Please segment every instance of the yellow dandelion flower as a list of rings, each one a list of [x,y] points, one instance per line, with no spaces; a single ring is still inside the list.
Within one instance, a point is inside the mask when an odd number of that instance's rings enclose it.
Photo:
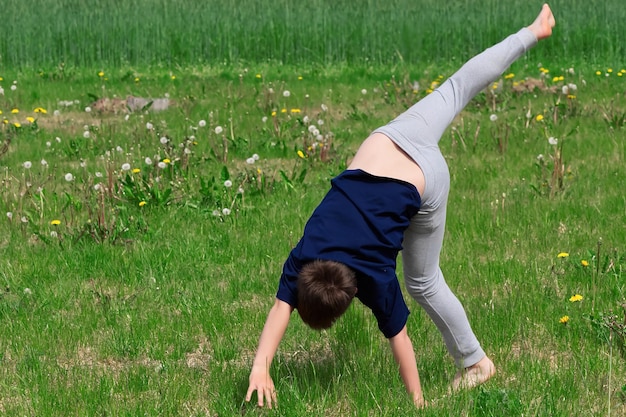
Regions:
[[[570,297],[569,301],[572,302],[578,302],[583,300],[583,296],[579,294],[576,294],[571,297]]]
[[[541,114],[538,114],[535,119],[537,122],[541,122],[544,118],[545,117]]]
[[[569,316],[566,315],[562,317],[558,321],[562,324],[567,324],[569,320]]]
[[[295,113],[301,113],[301,110],[298,108],[293,108],[292,110],[291,108],[291,113],[297,114]]]
[[[616,75],[618,75],[618,77],[622,77],[624,73],[622,72],[620,72]]]
[[[135,174],[140,172],[142,171],[138,168],[134,168],[133,170],[132,168],[132,173],[136,173]]]
[[[287,109],[286,108],[282,108],[281,111],[281,113],[286,113],[287,111]]]
[[[277,113],[276,111],[272,111],[271,116],[274,117],[278,114]]]
[[[298,76],[298,80],[302,80],[304,78],[302,76]]]
[[[262,172],[263,171],[259,168],[257,168],[257,173],[259,176]]]
[[[426,93],[429,94],[433,92],[434,90],[430,88],[426,90]]]
[[[18,122],[14,122],[13,125],[14,127],[19,128],[21,127],[21,124]]]
[[[553,77],[552,81],[554,82],[558,82],[559,81],[559,77],[558,76],[554,76],[556,77]]]
[[[4,119],[3,120],[3,124],[5,124],[5,125],[9,123],[9,122],[6,118]]]
[[[27,121],[32,124],[33,123],[35,122],[35,118],[31,116],[30,116],[26,118]]]
[[[0,81],[3,81],[3,77],[0,77]]]
[[[254,76],[258,79],[261,79],[262,77],[262,75],[260,74],[256,74],[256,76]]]
[[[140,78],[139,77],[135,77],[134,81],[137,82],[141,81],[140,80]]]
[[[569,257],[569,253],[565,252],[560,252],[557,256],[557,258],[564,258]]]
[[[306,158],[305,157],[305,155],[302,150],[298,150],[297,153],[298,156],[302,159]]]
[[[50,222],[51,225],[56,226],[61,224],[61,221],[57,219],[55,219]]]
[[[171,80],[175,80],[176,78],[176,76],[175,75],[171,75],[170,79],[171,77]]]
[[[596,71],[596,73],[595,74],[599,76],[600,75],[602,74],[601,71]]]
[[[148,203],[145,201],[141,201],[140,203],[139,201],[139,206],[142,207],[146,205]]]
[[[41,107],[38,107],[34,109],[35,114],[36,113],[47,114],[47,110],[46,109]]]
[[[576,99],[576,95],[569,94],[568,96],[567,94],[567,98],[571,100],[572,100]]]
[[[562,75],[558,77],[558,81],[564,81],[564,75],[563,77]]]
[[[161,161],[164,162],[166,164],[170,164],[171,162],[172,161],[168,158],[166,158]]]
[[[497,82],[493,83],[493,84],[491,88],[494,90],[498,88],[498,83]]]
[[[510,73],[504,76],[506,77],[503,78],[507,79],[510,79],[514,78],[515,74],[514,73]]]
[[[582,261],[581,259],[581,264],[584,268],[585,267],[589,266],[589,262],[588,261],[583,259]]]
[[[607,71],[608,73],[612,73],[613,71],[613,69],[612,68],[608,68]]]
[[[17,114],[19,113],[19,109],[15,108],[14,107],[11,111],[12,114]]]
[[[1,109],[0,111],[0,115],[3,114]]]
[[[99,71],[98,74],[99,77],[104,77],[105,73],[103,71]]]

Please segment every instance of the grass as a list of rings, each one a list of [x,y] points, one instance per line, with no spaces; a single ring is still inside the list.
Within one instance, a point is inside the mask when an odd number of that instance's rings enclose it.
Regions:
[[[373,65],[395,63],[399,61],[450,63],[468,52],[477,53],[486,45],[500,41],[501,28],[520,27],[539,9],[541,2],[506,3],[498,1],[455,0],[444,3],[432,0],[418,2],[403,0],[362,2],[357,6],[348,1],[313,0],[306,2],[283,0],[208,1],[200,3],[192,1],[139,0],[122,4],[112,1],[100,1],[96,5],[72,0],[42,0],[34,7],[19,0],[6,0],[3,4],[4,21],[0,31],[0,55],[5,67],[49,71],[61,68],[68,71],[76,68],[145,67],[149,65],[172,70],[203,64],[271,62],[294,65],[315,63],[322,65],[342,63]],[[536,62],[549,61],[557,55],[569,65],[578,65],[583,62],[618,65],[625,53],[623,44],[625,11],[621,0],[608,0],[599,5],[592,2],[555,0],[551,4],[561,24],[559,40],[547,42],[542,49],[530,52]]]
[[[181,415],[204,416],[258,415],[401,416],[414,414],[387,345],[370,313],[357,302],[333,329],[319,333],[308,330],[295,315],[272,368],[281,401],[278,410],[260,410],[242,403],[254,350],[286,256],[300,236],[304,223],[365,135],[424,94],[434,79],[450,74],[450,68],[434,65],[319,65],[231,64],[169,68],[114,66],[93,70],[87,65],[41,72],[10,67],[2,75],[1,123],[0,168],[0,413],[8,416]],[[601,62],[572,67],[569,60],[548,66],[547,86],[557,86],[556,92],[513,93],[514,84],[528,77],[540,78],[538,54],[521,60],[510,70],[516,75],[477,97],[453,124],[440,143],[450,165],[452,184],[442,265],[448,281],[465,306],[474,330],[500,370],[494,380],[476,390],[449,395],[447,390],[455,370],[435,327],[412,300],[409,323],[426,398],[432,405],[420,415],[517,416],[622,415],[626,410],[624,319],[625,284],[624,211],[624,128],[626,71],[614,64],[616,55],[608,53]],[[168,111],[124,113],[85,111],[97,97],[123,98],[130,94],[142,97],[170,97],[174,102]],[[566,84],[576,84],[577,90],[561,93]],[[308,126],[317,127],[322,139],[316,139]]]

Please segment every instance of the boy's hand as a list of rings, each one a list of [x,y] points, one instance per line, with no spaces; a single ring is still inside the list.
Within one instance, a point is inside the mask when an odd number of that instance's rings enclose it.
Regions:
[[[257,391],[258,406],[263,407],[265,403],[271,409],[273,405],[277,405],[277,398],[274,383],[266,366],[262,365],[263,366],[254,365],[249,378],[249,387],[245,398],[246,402],[250,401],[254,391]]]

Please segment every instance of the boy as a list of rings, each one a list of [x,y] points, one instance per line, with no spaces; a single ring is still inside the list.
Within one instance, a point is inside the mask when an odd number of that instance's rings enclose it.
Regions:
[[[474,96],[495,80],[517,59],[540,40],[549,37],[556,22],[548,5],[544,4],[541,11],[533,23],[471,59],[436,90],[388,124],[374,131],[361,145],[348,169],[331,181],[331,188],[306,224],[303,235],[285,263],[274,305],[270,311],[262,332],[250,376],[246,402],[257,390],[258,405],[272,407],[277,401],[274,384],[269,373],[271,363],[288,324],[291,313],[296,307],[304,322],[314,329],[329,328],[345,311],[355,296],[371,309],[384,336],[388,339],[406,389],[416,406],[423,407],[424,401],[414,352],[406,327],[409,311],[404,301],[395,271],[397,254],[402,250],[406,290],[427,312],[442,334],[448,350],[460,369],[452,383],[452,388],[471,387],[486,381],[495,374],[495,367],[482,349],[471,329],[463,307],[448,287],[439,268],[439,254],[443,239],[450,178],[446,163],[438,147],[439,139],[454,118]]]

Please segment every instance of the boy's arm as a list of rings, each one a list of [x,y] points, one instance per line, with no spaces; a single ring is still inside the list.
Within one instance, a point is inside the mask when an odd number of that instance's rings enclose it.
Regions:
[[[276,299],[275,303],[269,313],[262,332],[249,379],[249,387],[246,396],[246,401],[250,401],[253,393],[256,389],[258,400],[258,406],[263,407],[265,401],[270,409],[276,402],[276,394],[274,384],[270,374],[270,367],[279,344],[284,335],[289,322],[290,316],[294,308],[283,301]]]
[[[395,336],[389,339],[391,348],[395,359],[399,366],[399,371],[406,388],[414,403],[418,407],[422,408],[425,404],[415,357],[412,343],[407,333],[405,325],[402,330]]]

